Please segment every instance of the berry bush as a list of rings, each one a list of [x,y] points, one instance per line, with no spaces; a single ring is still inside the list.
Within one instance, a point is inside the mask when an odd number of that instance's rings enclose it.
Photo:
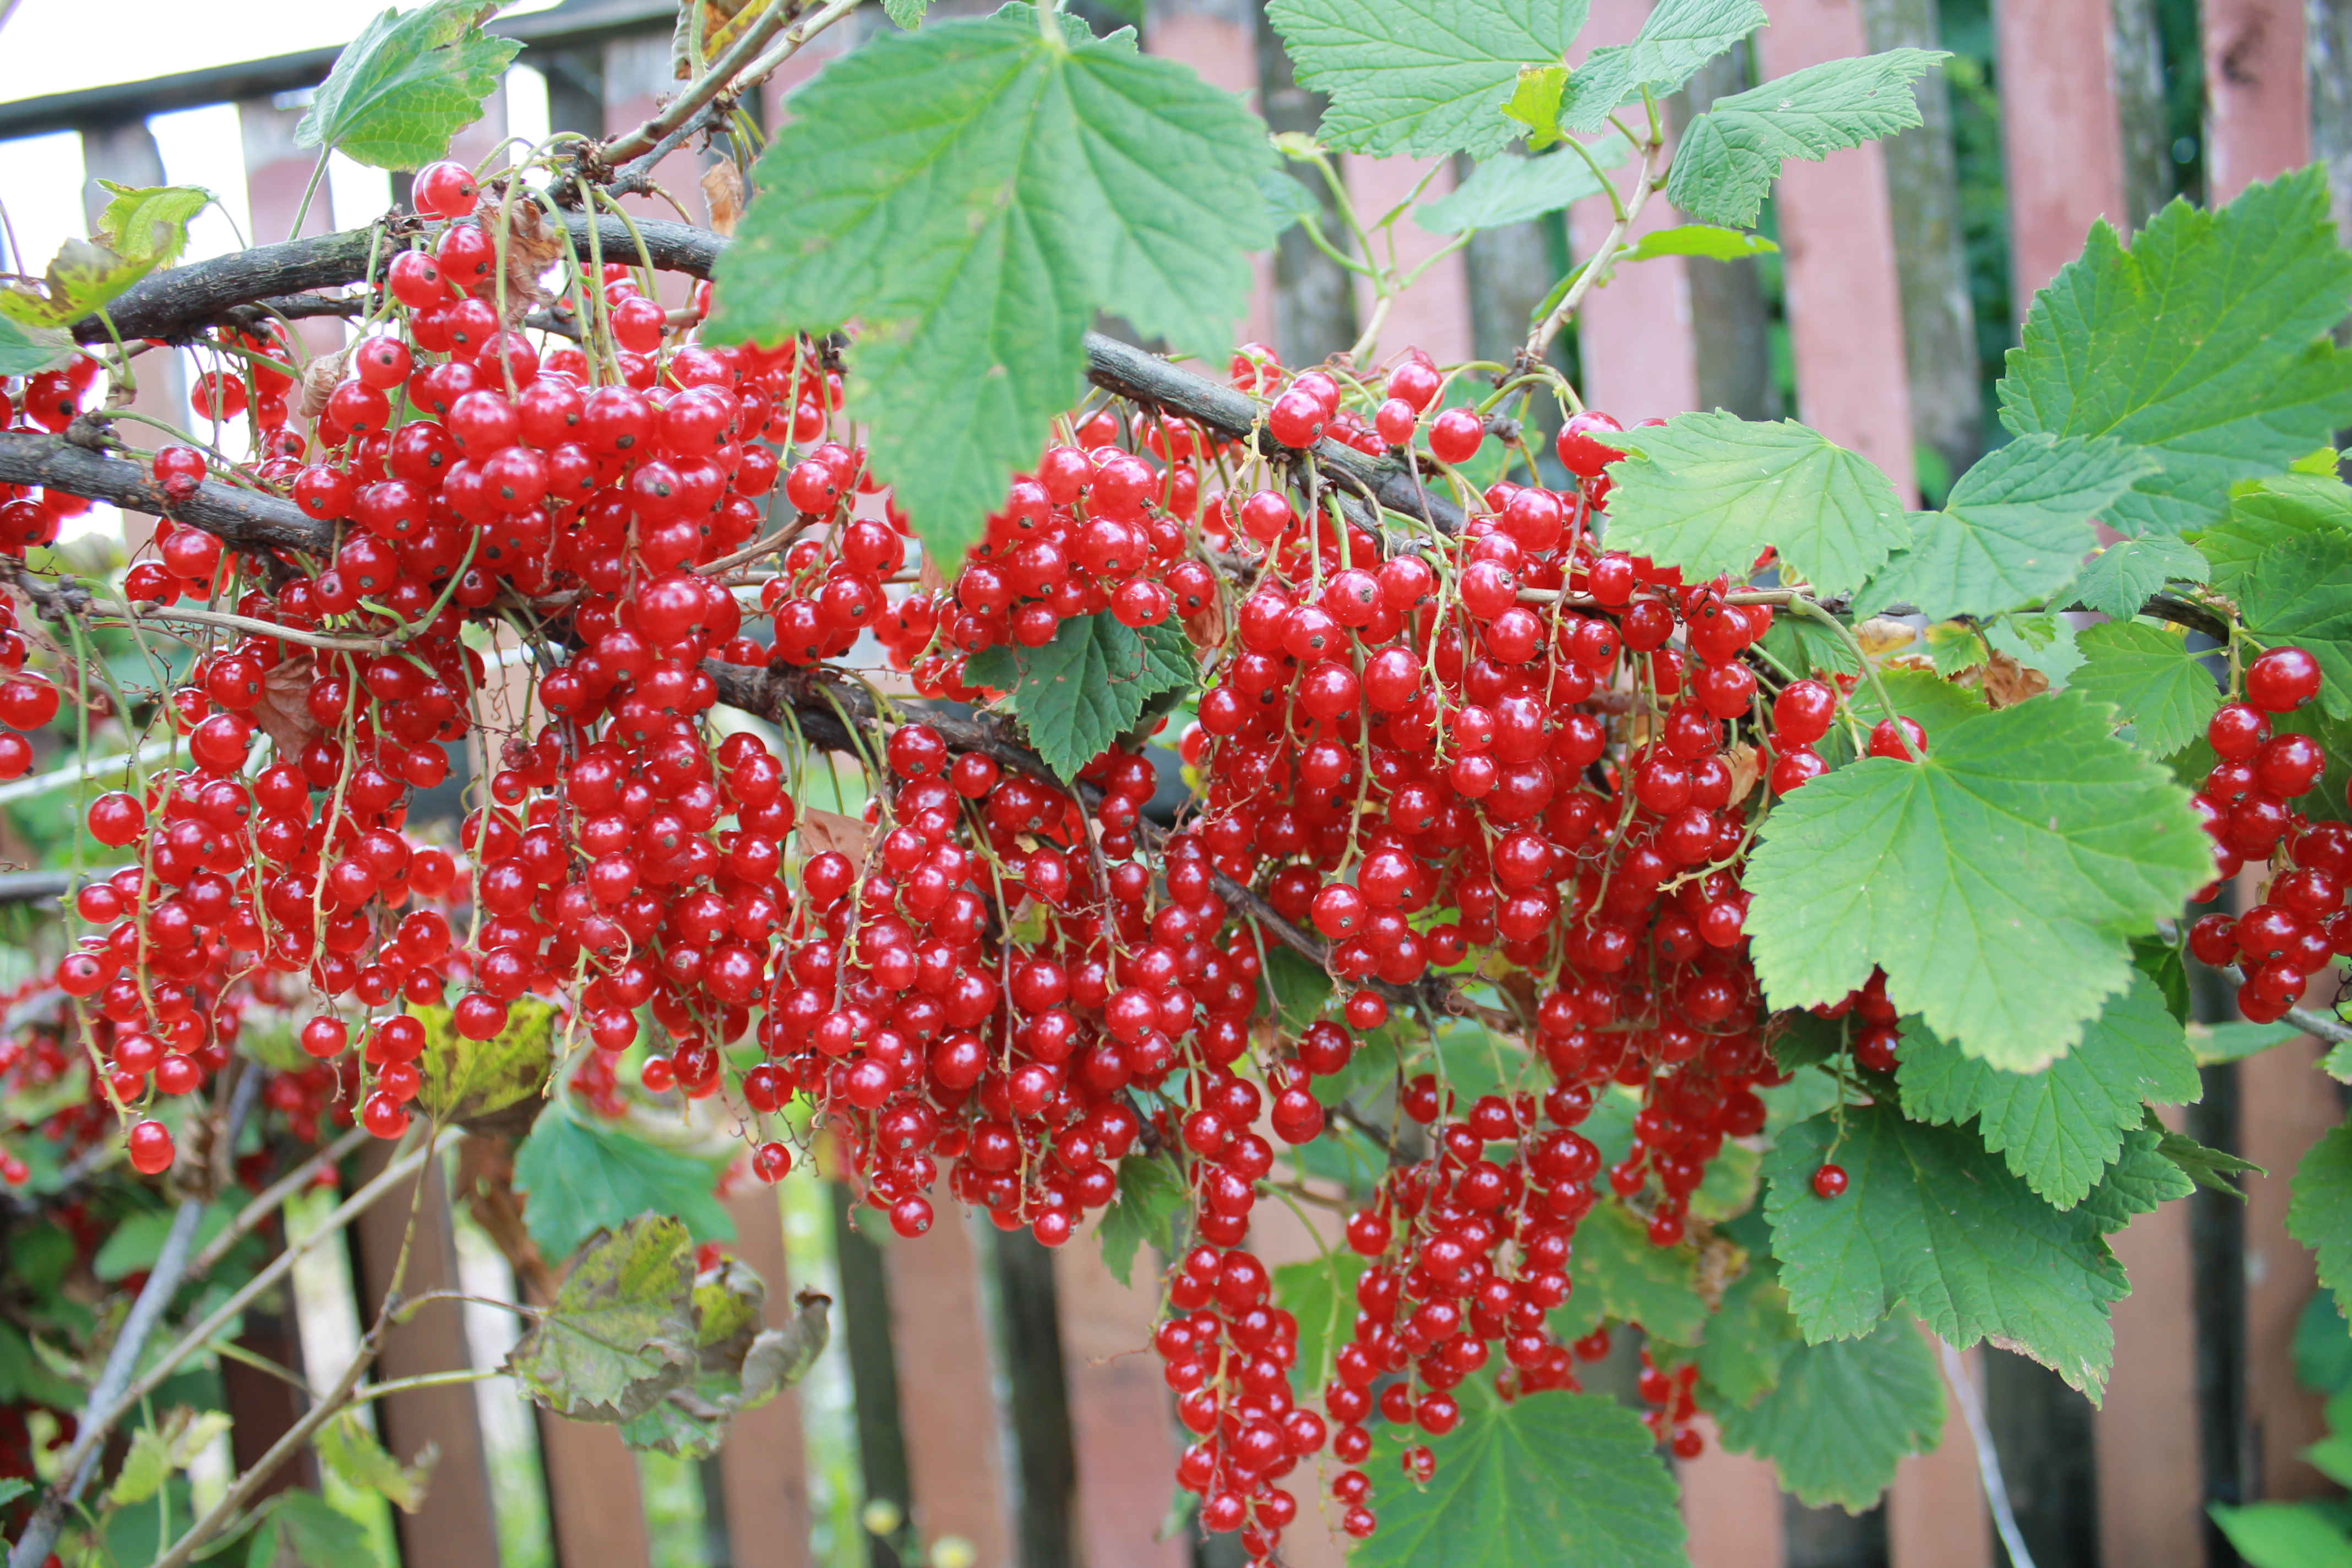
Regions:
[[[742,99],[846,5],[754,5],[692,37],[675,102],[607,142],[565,133],[477,169],[444,156],[513,49],[439,0],[346,49],[302,125],[308,143],[415,174],[412,212],[278,255],[174,264],[202,191],[127,191],[48,277],[0,290],[0,533],[18,592],[0,608],[0,778],[161,741],[79,799],[61,943],[10,998],[0,1049],[0,1223],[65,1243],[10,1251],[0,1359],[45,1334],[62,1351],[0,1391],[0,1496],[20,1567],[99,1549],[112,1521],[191,1451],[150,1396],[283,1269],[242,1238],[361,1143],[395,1146],[339,1226],[464,1133],[466,1181],[534,1299],[509,1373],[547,1409],[696,1455],[821,1353],[826,1303],[756,1334],[761,1282],[719,1250],[714,1185],[818,1170],[903,1238],[965,1212],[1159,1275],[1154,1350],[1190,1441],[1172,1478],[1202,1527],[1272,1563],[1289,1531],[1337,1530],[1362,1563],[1674,1563],[1683,1548],[1672,1470],[1711,1441],[1771,1459],[1801,1499],[1864,1508],[1944,1426],[1941,1384],[1910,1318],[1957,1347],[1998,1341],[2100,1396],[2126,1279],[2106,1239],[2137,1214],[2245,1169],[2157,1119],[2199,1093],[2189,966],[2226,974],[2246,1029],[2352,1039],[2334,1007],[2351,949],[2352,509],[2327,444],[2352,418],[2352,364],[2328,337],[2352,290],[2315,172],[2157,216],[2128,246],[2105,226],[2035,303],[2000,389],[2007,439],[1924,513],[1867,461],[1797,423],[1589,408],[1546,349],[1612,269],[1664,254],[1740,254],[1780,163],[1914,127],[1921,50],[1831,62],[1717,103],[1667,146],[1660,100],[1766,20],[1753,0],[1664,0],[1636,43],[1564,68],[1581,6],[1465,4],[1457,58],[1434,66],[1371,0],[1275,0],[1300,79],[1331,99],[1318,137],[1275,137],[1234,99],[1050,7],[922,24],[919,2],[806,84],[764,150]],[[1382,340],[1399,221],[1467,237],[1599,195],[1616,217],[1505,362],[1451,364]],[[1233,336],[1257,251],[1295,222],[1364,276],[1377,305],[1353,349],[1307,366]],[[328,1527],[309,1501],[253,1502],[259,1470],[163,1531],[170,1568],[239,1531],[290,1550]],[[2352,1283],[2352,1133],[2336,1132],[2297,1174],[2294,1224],[2333,1287]],[[1414,214],[1358,215],[1332,164],[1337,152],[1480,159],[1458,190]],[[696,144],[743,191],[726,234],[624,213],[659,155]],[[125,410],[148,342],[194,345],[201,425],[131,451]],[[417,1483],[344,1415],[389,1316],[303,1433],[377,1490]],[[53,544],[93,500],[159,519],[124,570],[93,574]],[[1271,1268],[1251,1242],[1267,1204],[1339,1210],[1321,1260]],[[120,1339],[71,1324],[49,1297],[76,1279],[140,1287]],[[1580,1381],[1625,1335],[1639,1341],[1638,1412]],[[1338,204],[1271,202],[1288,159]],[[350,321],[344,348],[310,348],[306,314]],[[1868,1386],[1888,1418],[1843,1420],[1840,1391]],[[1631,241],[1653,201],[1688,220]],[[1110,312],[1154,351],[1090,332]]]

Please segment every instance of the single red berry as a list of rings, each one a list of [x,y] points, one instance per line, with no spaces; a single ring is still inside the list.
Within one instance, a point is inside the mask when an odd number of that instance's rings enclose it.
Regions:
[[[2285,646],[2262,655],[2246,671],[2246,699],[2266,713],[2284,713],[2305,706],[2319,694],[2323,675],[2316,658],[2302,647]]]
[[[1849,1179],[1844,1168],[1833,1163],[1824,1163],[1816,1172],[1812,1179],[1813,1189],[1819,1196],[1824,1199],[1833,1199],[1843,1194],[1848,1190]]]

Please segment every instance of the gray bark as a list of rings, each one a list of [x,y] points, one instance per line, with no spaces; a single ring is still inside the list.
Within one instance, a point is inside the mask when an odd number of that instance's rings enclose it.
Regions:
[[[1903,309],[1915,444],[1942,459],[1949,480],[1967,469],[1982,449],[1982,396],[1961,224],[1948,85],[1940,73],[1930,73],[1917,84],[1923,126],[1883,142]],[[1935,0],[1864,0],[1862,8],[1870,48],[1877,52],[1900,47],[1937,47],[1938,35]]]
[[[2158,23],[2156,0],[2112,0],[2110,49],[2118,113],[2126,207],[2123,226],[2135,229],[2173,197],[2177,190],[2167,109],[2161,37]],[[2315,7],[2325,0],[2312,0]]]
[[[1300,227],[1295,226],[1282,234],[1274,261],[1276,347],[1286,365],[1312,364],[1351,346],[1360,331],[1352,274],[1317,249]],[[1298,85],[1278,34],[1264,17],[1262,4],[1255,10],[1261,112],[1273,132],[1315,132],[1328,100]],[[1337,204],[1317,170],[1294,163],[1286,171],[1306,184],[1325,209],[1324,232],[1343,252],[1350,248],[1337,215]]]
[[[1753,259],[1727,262],[1695,258],[1685,260],[1694,323],[1699,407],[1724,410],[1750,420],[1776,419],[1781,413],[1771,370],[1768,309],[1757,264]],[[1753,85],[1749,49],[1742,45],[1702,67],[1684,90],[1668,101],[1676,132],[1719,98],[1735,95]]]

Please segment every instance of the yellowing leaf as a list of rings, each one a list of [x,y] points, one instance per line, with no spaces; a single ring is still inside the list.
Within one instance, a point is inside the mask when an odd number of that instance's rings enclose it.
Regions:
[[[65,329],[104,308],[159,265],[155,255],[125,258],[93,241],[76,238],[66,241],[40,280],[14,278],[0,283],[0,315],[30,328]]]
[[[205,187],[178,185],[136,188],[102,179],[98,182],[114,196],[100,216],[99,239],[127,258],[154,258],[157,266],[169,268],[178,260],[186,242],[188,224],[217,197]]]

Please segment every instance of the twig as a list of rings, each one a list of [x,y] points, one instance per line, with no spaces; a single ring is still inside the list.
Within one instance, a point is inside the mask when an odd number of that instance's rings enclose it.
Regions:
[[[1629,208],[1621,205],[1599,248],[1594,252],[1552,311],[1538,325],[1522,351],[1527,361],[1540,361],[1550,340],[1580,305],[1619,252],[1633,223],[1637,221],[1654,189],[1654,173],[1662,143],[1655,132],[1643,142]]]
[[[2001,1541],[2014,1568],[2036,1568],[2020,1530],[2003,1480],[2000,1461],[1977,1392],[1959,1352],[1948,1343],[1938,1341],[1943,1367],[1971,1436],[1981,1482]]]
[[[2352,1026],[2336,1018],[2296,1005],[2288,1009],[2284,1018],[2307,1034],[2336,1045],[2352,1043]],[[2221,966],[2218,972],[2234,985],[2244,986],[2246,980],[2239,964]]]
[[[616,136],[597,149],[598,157],[609,167],[638,157],[682,129],[722,95],[730,96],[741,89],[733,84],[735,75],[752,61],[794,15],[793,0],[769,0],[766,9],[703,75],[692,82],[671,103],[631,131]]]

